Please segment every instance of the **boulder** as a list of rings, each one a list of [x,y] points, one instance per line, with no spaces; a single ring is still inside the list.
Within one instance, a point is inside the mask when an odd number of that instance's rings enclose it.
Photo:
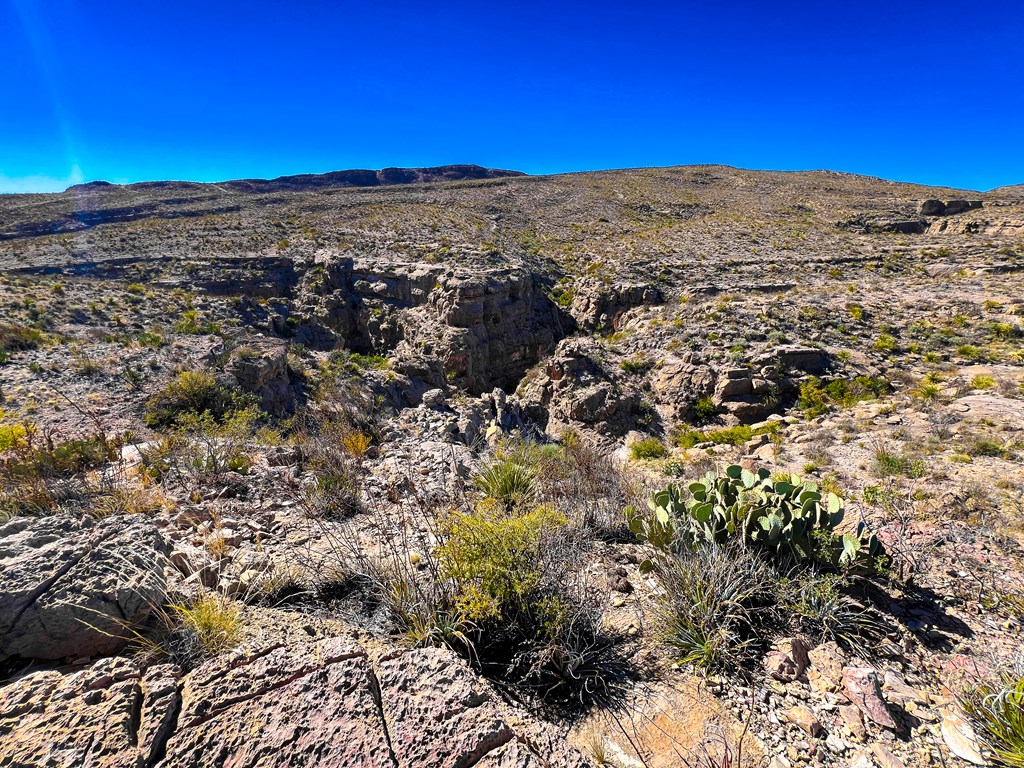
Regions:
[[[428,766],[439,768],[454,768],[471,765],[506,766],[554,765],[584,767],[586,763],[578,752],[553,740],[540,724],[534,723],[519,729],[538,732],[518,733],[514,725],[514,714],[505,711],[486,685],[466,668],[464,663],[450,651],[439,649],[422,649],[405,653],[381,662],[377,669],[381,695],[381,708],[387,725],[392,750],[399,766]],[[549,744],[541,761],[525,747],[525,743],[544,741]]]
[[[785,719],[789,722],[799,727],[810,736],[816,737],[822,732],[823,727],[814,711],[803,705],[795,705],[785,712]]]
[[[947,707],[943,712],[940,731],[946,745],[951,753],[962,760],[977,765],[987,765],[986,761],[979,751],[979,742],[973,728],[956,707]]]
[[[815,375],[825,372],[828,368],[830,361],[828,355],[824,350],[813,347],[796,344],[785,344],[776,346],[756,357],[752,363],[754,367],[764,367],[775,368],[783,372],[798,371],[804,373]]]
[[[948,200],[945,205],[945,215],[955,215],[972,210],[983,208],[983,201],[979,200]]]
[[[663,293],[657,286],[637,284],[623,284],[607,285],[599,280],[577,281],[570,311],[580,328],[586,331],[603,331],[620,330],[625,312],[635,307],[656,305],[664,303]]]
[[[238,651],[215,659],[191,672],[182,682],[180,712],[175,730],[166,743],[166,757],[160,768],[223,764],[228,757],[232,766],[393,766],[384,725],[373,692],[373,677],[366,655],[358,645],[345,638],[329,638],[321,641]]]
[[[143,767],[154,765],[174,724],[180,702],[175,668],[160,664],[143,671],[133,661],[123,658],[109,658],[72,673],[50,670],[29,674],[0,689],[0,765],[35,766],[95,766],[99,768]]]
[[[153,523],[140,517],[115,516],[96,522],[90,518],[61,516],[46,518],[17,518],[0,527],[0,655],[52,660],[112,654],[124,646],[131,626],[148,618],[153,605],[162,602],[166,588],[164,572],[169,547]]]

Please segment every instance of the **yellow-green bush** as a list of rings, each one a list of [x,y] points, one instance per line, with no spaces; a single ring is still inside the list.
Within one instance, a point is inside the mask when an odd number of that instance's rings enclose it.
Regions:
[[[668,449],[661,440],[652,437],[637,441],[630,446],[630,454],[632,458],[638,460],[663,458],[669,454]]]
[[[172,425],[188,414],[197,415],[209,413],[212,418],[221,420],[235,412],[255,405],[255,398],[220,384],[212,374],[201,371],[187,371],[180,373],[161,390],[148,399],[145,420],[148,426],[163,426]]]
[[[524,514],[516,515],[487,510],[486,505],[482,505],[482,511],[455,513],[447,520],[444,529],[444,543],[438,548],[436,555],[442,576],[453,579],[458,586],[457,605],[469,620],[476,622],[491,619],[509,618],[521,613],[534,613],[538,607],[547,607],[533,605],[533,597],[542,577],[538,567],[542,560],[541,547],[546,539],[557,534],[568,523],[563,514],[547,506],[540,506]]]

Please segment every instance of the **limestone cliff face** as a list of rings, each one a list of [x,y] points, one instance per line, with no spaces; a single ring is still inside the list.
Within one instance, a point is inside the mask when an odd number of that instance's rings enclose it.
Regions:
[[[549,298],[535,276],[524,270],[506,270],[487,273],[420,264],[355,263],[351,258],[318,253],[315,264],[306,273],[297,290],[295,302],[298,340],[317,346],[345,346],[356,351],[397,356],[399,370],[407,371],[437,386],[451,384],[477,394],[499,386],[513,386],[528,368],[553,350],[556,342],[566,334],[571,322]]]

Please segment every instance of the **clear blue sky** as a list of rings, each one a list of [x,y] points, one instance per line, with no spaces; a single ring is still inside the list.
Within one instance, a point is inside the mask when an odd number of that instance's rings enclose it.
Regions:
[[[1024,1],[864,0],[858,3],[734,1],[676,2],[443,2],[282,0],[275,2],[60,0],[0,0],[0,191],[44,191],[80,180],[227,179],[343,169],[471,163],[538,173],[711,162],[763,169],[834,169],[904,180],[979,189],[1024,182]]]

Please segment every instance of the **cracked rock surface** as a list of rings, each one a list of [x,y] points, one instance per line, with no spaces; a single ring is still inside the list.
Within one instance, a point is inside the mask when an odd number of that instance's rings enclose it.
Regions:
[[[53,660],[88,657],[113,653],[123,646],[130,624],[146,619],[153,605],[164,597],[163,557],[168,551],[164,538],[151,522],[141,519],[113,518],[97,522],[65,516],[42,519],[27,517],[16,519],[0,527],[0,656]]]
[[[557,742],[545,727],[496,700],[489,688],[452,653],[437,649],[410,650],[374,664],[359,645],[346,637],[331,637],[319,641],[243,649],[213,659],[179,679],[173,667],[161,664],[144,671],[126,658],[105,659],[78,671],[45,671],[28,674],[0,690],[0,765],[179,767],[192,766],[274,767],[279,766],[356,766],[402,768],[426,765],[451,768],[523,766],[585,766],[578,752]]]

